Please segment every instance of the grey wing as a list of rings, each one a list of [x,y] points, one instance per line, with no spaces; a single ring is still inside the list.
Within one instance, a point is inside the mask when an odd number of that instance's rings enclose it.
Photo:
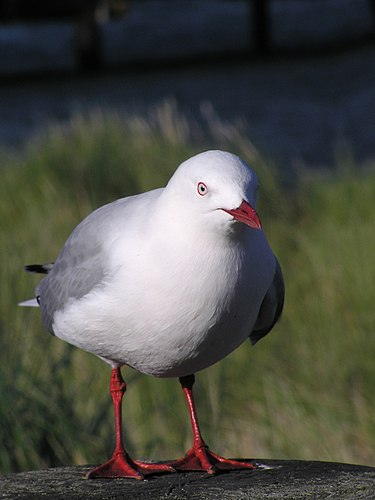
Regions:
[[[284,306],[285,288],[284,280],[279,262],[275,256],[276,265],[274,277],[272,282],[262,302],[254,328],[250,335],[250,340],[253,345],[266,335],[269,333],[280,317]]]
[[[42,310],[42,319],[47,330],[53,333],[53,317],[55,312],[62,309],[69,300],[81,298],[104,283],[110,271],[106,250],[124,231],[131,223],[136,226],[140,219],[140,214],[147,214],[148,208],[162,192],[161,188],[141,194],[121,199],[97,209],[78,225],[66,242],[60,254],[52,267],[36,289],[37,298]],[[45,272],[45,267],[41,266],[32,267],[27,270]],[[131,217],[134,213],[138,214],[137,218],[130,221]]]
[[[99,239],[98,234],[105,234],[105,223],[96,217],[95,224],[91,224],[90,216],[82,222],[73,232],[66,242],[60,254],[44,279],[40,283],[36,290],[36,295],[42,311],[42,320],[47,330],[53,333],[53,317],[55,312],[63,308],[69,299],[79,299],[101,284],[105,275],[106,265],[102,244],[103,238]]]

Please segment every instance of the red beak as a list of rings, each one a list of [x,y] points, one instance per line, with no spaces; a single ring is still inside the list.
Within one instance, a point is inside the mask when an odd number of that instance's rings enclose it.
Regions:
[[[255,229],[261,229],[262,227],[260,219],[257,213],[253,207],[247,202],[244,199],[241,204],[238,208],[234,209],[221,209],[234,217],[238,221],[243,223]]]

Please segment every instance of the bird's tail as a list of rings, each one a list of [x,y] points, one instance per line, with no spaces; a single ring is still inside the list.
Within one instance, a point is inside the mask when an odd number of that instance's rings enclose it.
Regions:
[[[54,264],[55,263],[48,263],[46,264],[35,264],[27,265],[24,267],[25,271],[32,273],[48,274],[49,272],[52,268]],[[35,299],[30,299],[21,302],[17,304],[22,307],[39,307],[38,298],[33,298]]]
[[[25,307],[39,307],[39,304],[36,298],[32,299],[31,299],[24,301],[18,303],[18,306]]]

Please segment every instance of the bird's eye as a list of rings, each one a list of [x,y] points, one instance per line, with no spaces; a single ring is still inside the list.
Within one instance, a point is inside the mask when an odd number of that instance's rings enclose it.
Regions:
[[[197,191],[199,195],[204,196],[207,192],[208,190],[206,184],[202,182],[199,182],[197,186]]]

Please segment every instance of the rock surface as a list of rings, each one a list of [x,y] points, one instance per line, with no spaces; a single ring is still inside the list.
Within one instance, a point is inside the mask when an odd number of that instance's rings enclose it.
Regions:
[[[121,479],[109,480],[85,480],[84,476],[90,466],[61,467],[44,470],[10,474],[0,479],[0,499],[67,499],[71,500],[102,499],[169,499],[177,500],[182,499],[249,499],[253,500],[270,499],[348,500],[355,499],[373,500],[375,496],[375,468],[345,464],[322,462],[262,460],[262,464],[271,468],[252,471],[233,471],[215,476],[209,476],[204,473],[182,473],[151,477],[147,480],[141,481]]]

